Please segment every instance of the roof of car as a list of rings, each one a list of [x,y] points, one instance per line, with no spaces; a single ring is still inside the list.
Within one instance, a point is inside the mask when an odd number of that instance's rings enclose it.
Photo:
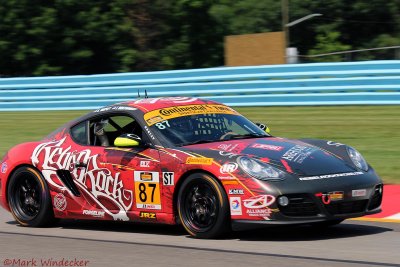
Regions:
[[[196,98],[194,97],[161,97],[159,98],[146,98],[120,103],[115,104],[112,106],[126,106],[136,108],[140,110],[145,113],[158,109],[177,106],[190,105],[218,104],[221,104],[214,101]]]

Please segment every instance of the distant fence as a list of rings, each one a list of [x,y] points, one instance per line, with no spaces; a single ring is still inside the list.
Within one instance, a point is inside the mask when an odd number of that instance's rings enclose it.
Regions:
[[[378,61],[335,63],[322,63],[235,67],[227,67],[185,70],[130,73],[74,76],[38,77],[16,78],[0,78],[0,111],[57,110],[76,110],[93,109],[115,103],[135,99],[139,89],[143,97],[145,89],[150,97],[175,96],[196,96],[218,101],[233,106],[282,106],[305,105],[389,105],[400,104],[400,60]]]

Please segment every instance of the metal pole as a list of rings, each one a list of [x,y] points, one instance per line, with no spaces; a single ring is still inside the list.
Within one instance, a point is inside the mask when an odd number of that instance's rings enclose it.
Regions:
[[[287,25],[289,21],[289,7],[288,0],[281,0],[281,4],[282,20],[282,29],[284,33],[285,39],[284,50],[285,58],[285,62],[287,62],[287,47],[291,47],[290,46],[289,27]]]

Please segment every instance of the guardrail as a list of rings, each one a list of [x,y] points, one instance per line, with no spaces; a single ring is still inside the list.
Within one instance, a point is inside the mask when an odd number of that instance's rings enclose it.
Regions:
[[[0,78],[0,111],[47,110],[64,110],[93,109],[114,103],[135,99],[139,90],[143,93],[145,89],[151,97],[174,96],[197,96],[218,101],[233,106],[321,105],[377,105],[400,104],[400,60],[386,61],[352,62],[342,63],[320,63],[304,64],[214,68],[134,73],[70,76],[11,78]]]

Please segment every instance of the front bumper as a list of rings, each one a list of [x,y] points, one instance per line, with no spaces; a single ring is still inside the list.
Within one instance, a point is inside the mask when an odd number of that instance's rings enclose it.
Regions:
[[[289,205],[284,207],[277,204],[278,212],[274,212],[272,216],[267,220],[232,220],[232,230],[242,230],[258,228],[275,225],[297,225],[315,223],[319,222],[353,218],[377,213],[381,212],[381,205],[383,194],[383,185],[380,183],[368,188],[365,196],[351,196],[352,190],[343,192],[344,197],[340,200],[333,200],[328,203],[316,194],[307,193],[301,194],[284,194],[289,200]]]

